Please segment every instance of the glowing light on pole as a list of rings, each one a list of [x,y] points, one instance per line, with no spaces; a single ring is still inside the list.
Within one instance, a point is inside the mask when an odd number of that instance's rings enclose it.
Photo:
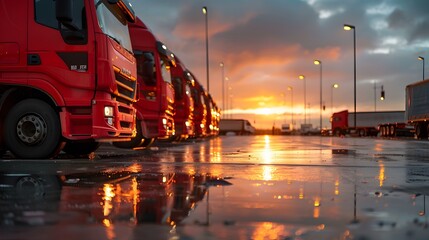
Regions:
[[[353,29],[353,35],[354,53],[354,128],[356,131],[356,31],[355,26],[346,24],[344,24],[344,30],[349,31]]]
[[[320,66],[320,130],[322,130],[322,107],[323,109],[322,102],[322,62],[319,60],[314,60],[314,64]]]
[[[208,39],[208,10],[206,6],[205,5],[202,9],[202,11],[205,16],[205,33],[206,51],[206,71],[207,77],[206,75],[207,83],[207,92],[209,92],[209,55],[208,44],[209,46]]]
[[[304,75],[300,75],[299,78],[300,80],[304,80],[304,124],[306,124],[306,80]]]
[[[426,79],[425,78],[424,74],[425,62],[425,58],[421,56],[420,56],[417,58],[423,62],[423,79],[422,80]]]
[[[332,85],[331,92],[331,112],[333,115],[333,90],[340,87],[339,86],[337,83],[335,83]]]
[[[222,111],[225,111],[225,106],[224,102],[225,104],[224,89],[225,89],[224,84],[225,79],[224,74],[224,67],[225,67],[223,62],[221,62],[220,65],[222,72]]]

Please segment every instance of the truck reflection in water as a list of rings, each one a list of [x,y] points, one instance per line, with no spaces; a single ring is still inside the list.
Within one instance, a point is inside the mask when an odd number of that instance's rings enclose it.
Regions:
[[[56,221],[56,218],[50,214],[58,211],[60,198],[61,198],[61,181],[57,176],[49,175],[37,175],[22,173],[0,173],[0,225],[36,225],[51,223]]]
[[[94,172],[76,173],[63,176],[32,174],[4,173],[0,175],[1,225],[35,225],[58,224],[66,222],[79,223],[90,223],[101,224],[108,227],[120,222],[126,222],[136,224],[154,223],[164,225],[176,225],[182,222],[204,197],[209,187],[216,185],[220,178],[206,174],[200,174],[176,173],[159,169],[159,172],[133,172],[132,168],[140,170],[141,166],[131,166],[130,169],[121,170],[115,169]]]

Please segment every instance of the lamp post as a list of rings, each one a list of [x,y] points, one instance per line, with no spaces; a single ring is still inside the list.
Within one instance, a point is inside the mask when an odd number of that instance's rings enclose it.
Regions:
[[[207,83],[207,92],[209,92],[209,60],[208,39],[208,10],[206,6],[205,5],[202,9],[202,11],[205,16],[205,33],[206,51],[206,71],[207,77],[206,75]]]
[[[376,91],[377,91],[376,81],[374,81],[374,111],[377,111],[376,105],[377,97]],[[384,85],[381,86],[380,99],[381,101],[385,100],[385,92],[383,86]]]
[[[425,58],[421,56],[420,57],[419,55],[418,60],[421,60],[423,63],[423,79],[422,80],[426,79],[425,78],[424,74],[425,62]]]
[[[224,86],[225,77],[224,76],[224,63],[222,62],[221,61],[220,65],[222,73],[221,76],[222,74],[222,109],[224,112],[225,108],[225,104],[223,103],[225,103],[224,92],[225,87]]]
[[[287,90],[290,91],[291,91],[291,122],[292,126],[294,126],[293,117],[293,87],[289,86],[288,86]]]
[[[331,88],[331,116],[333,113],[333,90],[339,87],[340,86],[336,83],[334,83]]]
[[[229,78],[227,77],[225,77],[226,85],[227,85],[226,88],[227,89],[225,99],[225,111],[228,110],[228,112],[230,107],[229,102]],[[227,113],[226,115],[225,113],[225,119],[229,118],[228,117]]]
[[[314,64],[320,66],[320,130],[322,130],[322,107],[323,109],[322,102],[322,62],[319,60],[314,60]]]
[[[299,79],[302,80],[304,80],[304,124],[306,124],[306,80],[304,75],[299,75]]]
[[[349,31],[353,29],[353,36],[354,54],[354,128],[356,131],[356,31],[355,26],[346,24],[344,24],[344,30]]]

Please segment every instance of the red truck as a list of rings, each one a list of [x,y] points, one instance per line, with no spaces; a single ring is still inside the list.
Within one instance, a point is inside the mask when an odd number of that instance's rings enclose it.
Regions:
[[[193,119],[194,105],[194,101],[191,95],[191,88],[195,85],[195,81],[190,73],[186,68],[182,62],[176,57],[177,62],[176,66],[172,68],[171,72],[175,95],[174,107],[175,111],[174,119],[176,140],[184,140],[194,135],[194,124]]]
[[[156,139],[165,139],[174,136],[174,91],[171,79],[171,69],[175,64],[175,60],[174,56],[163,43],[159,41],[149,28],[139,19],[137,18],[135,23],[129,24],[129,29],[131,37],[132,45],[137,62],[137,72],[139,87],[139,99],[134,106],[137,110],[137,125],[136,123],[137,135],[131,141],[114,143],[115,146],[123,148],[133,148],[141,146],[147,147]]]
[[[136,76],[136,66],[127,25],[135,20],[134,12],[126,0],[97,1],[89,0],[40,0],[36,1],[24,0],[1,0],[0,5],[0,112],[1,135],[0,140],[1,151],[10,150],[17,158],[49,158],[54,156],[64,147],[63,151],[73,154],[82,154],[91,152],[98,148],[100,141],[117,141],[135,136],[135,108],[131,105],[135,102]]]
[[[194,85],[191,89],[191,93],[194,103],[194,113],[193,111],[194,120],[195,132],[194,137],[205,137],[207,134],[206,129],[207,117],[206,119],[208,109],[206,108],[205,99],[205,94],[206,94],[202,86],[195,77],[191,72],[191,74],[195,81]]]
[[[376,136],[379,134],[382,136],[390,137],[402,135],[408,135],[410,130],[404,120],[405,116],[405,111],[389,111],[367,112],[356,112],[356,130],[354,127],[354,113],[349,113],[347,109],[343,111],[334,113],[331,118],[331,127],[333,135],[338,136],[351,133],[353,131],[360,136]]]
[[[206,92],[204,95],[204,103],[206,107],[207,111],[206,118],[206,127],[205,131],[207,136],[217,136],[219,133],[219,129],[220,113],[218,108],[215,102],[210,94]]]

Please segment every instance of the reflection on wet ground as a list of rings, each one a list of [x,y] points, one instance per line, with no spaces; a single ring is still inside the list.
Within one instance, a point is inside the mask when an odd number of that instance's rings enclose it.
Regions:
[[[232,136],[172,145],[162,144],[145,151],[118,150],[108,145],[103,146],[91,159],[71,159],[63,157],[52,160],[39,161],[8,159],[0,160],[0,239],[251,239],[429,239],[428,217],[426,211],[426,197],[429,193],[429,142],[409,140],[387,140],[372,138],[331,138],[284,136],[255,136],[249,137]]]

